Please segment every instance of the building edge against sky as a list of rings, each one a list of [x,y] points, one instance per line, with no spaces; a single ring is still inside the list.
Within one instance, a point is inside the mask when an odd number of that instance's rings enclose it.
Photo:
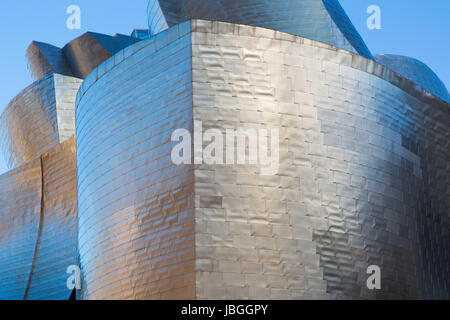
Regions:
[[[253,299],[356,298],[449,298],[449,290],[449,192],[448,104],[442,87],[428,68],[403,66],[409,73],[395,72],[357,54],[354,46],[347,51],[309,39],[257,27],[196,20],[175,25],[150,39],[121,47],[114,53],[69,59],[93,66],[79,89],[77,100],[64,107],[76,111],[76,152],[74,138],[54,144],[65,150],[65,161],[46,164],[46,154],[26,132],[12,134],[6,125],[1,128],[12,141],[8,150],[36,150],[33,159],[0,177],[0,192],[3,196],[1,248],[9,264],[2,264],[5,286],[1,298],[67,298],[65,264],[80,263],[84,282],[80,298],[93,299],[202,299],[249,298]],[[192,130],[192,120],[201,120],[206,128],[276,127],[280,130],[280,172],[272,177],[262,177],[255,166],[175,166],[170,159],[170,134],[177,128]],[[34,60],[43,66],[32,69],[42,76],[55,72],[51,58],[60,61],[61,51],[45,47]],[[27,101],[41,101],[41,93],[26,95],[23,106],[55,123],[50,103],[33,104]],[[367,265],[378,264],[383,271],[381,292],[368,291],[365,285]],[[49,253],[61,240],[69,246],[59,258]],[[68,191],[52,187],[52,181],[64,181]],[[330,35],[343,28],[342,21],[331,27]],[[323,1],[300,1],[296,3],[321,6]],[[433,79],[430,88],[420,79]],[[70,170],[57,167],[76,163]],[[19,116],[17,128],[26,128]],[[42,286],[55,288],[49,293]]]

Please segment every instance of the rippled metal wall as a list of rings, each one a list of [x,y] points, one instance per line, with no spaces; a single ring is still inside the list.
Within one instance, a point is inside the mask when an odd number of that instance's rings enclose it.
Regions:
[[[75,133],[74,108],[76,94],[82,80],[72,77],[55,74],[46,77],[34,83],[19,94],[7,107],[0,118],[0,146],[9,169],[15,168],[29,161],[54,148],[66,140]]]
[[[148,13],[149,27],[151,34],[156,34],[178,23],[191,19],[203,19],[228,22],[262,27],[292,34],[327,43],[331,45],[357,53],[368,58],[373,59],[372,55],[354,26],[337,0],[211,0],[148,0]]]
[[[197,299],[225,298],[278,299],[333,298],[450,298],[450,279],[449,168],[450,153],[448,134],[450,122],[449,105],[445,103],[372,61],[316,42],[263,29],[197,21],[193,26],[194,119],[203,121],[203,126],[223,129],[227,127],[280,128],[280,170],[276,176],[260,176],[256,167],[196,166],[196,267]],[[381,266],[382,290],[369,291],[366,287],[368,265]]]
[[[71,293],[66,285],[66,281],[69,276],[66,272],[67,267],[71,265],[78,265],[77,246],[77,211],[75,151],[75,138],[73,137],[62,145],[16,169],[0,177],[0,299],[68,299]]]
[[[92,299],[119,298],[279,299],[332,298],[449,298],[449,174],[447,164],[450,160],[448,140],[449,105],[373,61],[314,41],[266,29],[215,22],[192,21],[192,44],[188,23],[173,27],[151,39],[130,47],[106,62],[84,82],[77,99],[78,180],[80,219],[79,248],[85,285],[84,297]],[[278,128],[280,132],[280,171],[275,176],[260,176],[256,166],[174,166],[170,159],[172,131],[179,128],[192,129],[192,119],[203,121],[205,128]],[[382,290],[372,292],[366,288],[366,268],[374,263],[382,269]]]
[[[173,28],[168,32],[129,47],[101,65],[83,84],[78,94],[76,111],[79,212],[79,250],[83,279],[83,299],[195,299],[194,258],[194,232],[193,171],[190,166],[176,167],[171,161],[171,134],[176,128],[190,127],[192,120],[191,46],[189,24],[184,23]]]

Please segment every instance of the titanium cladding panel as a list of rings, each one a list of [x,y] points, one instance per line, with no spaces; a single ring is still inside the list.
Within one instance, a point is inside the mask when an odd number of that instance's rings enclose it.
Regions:
[[[83,84],[77,98],[77,123],[79,214],[79,246],[85,298],[98,299],[102,298],[295,299],[322,298],[449,298],[449,185],[448,104],[373,61],[318,42],[266,29],[222,23],[193,20],[191,33],[189,23],[178,25],[149,40],[133,45],[104,63]],[[261,176],[256,165],[224,166],[217,165],[175,166],[170,159],[172,131],[183,128],[193,131],[192,120],[202,121],[204,129],[277,128],[280,133],[279,171],[273,176]],[[366,289],[367,267],[374,264],[382,269],[382,290],[375,292]]]
[[[188,23],[175,27],[169,32],[127,48],[100,66],[83,84],[79,93],[76,111],[77,117],[77,150],[79,205],[79,249],[83,280],[83,299],[195,299],[194,256],[194,235],[193,170],[188,166],[175,166],[171,161],[171,132],[178,128],[191,126],[192,118],[191,44]]]
[[[68,299],[72,291],[66,287],[67,273],[67,267],[71,265],[78,265],[77,250],[76,181],[75,152],[75,140],[73,137],[55,149],[0,177],[0,285],[0,299]]]
[[[427,90],[434,95],[450,104],[450,95],[445,85],[433,71],[428,66],[414,58],[396,55],[385,54],[375,56],[377,62],[396,72],[403,77],[408,78]]]
[[[147,9],[150,34],[156,34],[178,23],[191,19],[201,19],[219,21],[263,27],[304,37],[322,42],[357,53],[368,58],[373,59],[372,55],[354,26],[337,0],[207,0],[149,0]]]
[[[9,299],[23,299],[32,265],[39,225],[41,197],[41,173],[40,160],[36,159],[23,166],[0,176],[0,285],[0,299],[4,300]]]
[[[71,68],[68,62],[61,49],[52,45],[40,42],[33,41],[28,48],[26,53],[26,57],[28,61],[28,67],[30,72],[33,79],[37,81],[46,76],[53,73],[61,74],[69,76],[73,76]]]
[[[10,102],[0,118],[0,144],[6,163],[11,170],[27,162],[56,147],[71,137],[75,132],[74,112],[75,98],[82,80],[67,76],[55,74],[45,77],[29,86]]]
[[[253,166],[195,166],[196,266],[197,299],[228,298],[274,299],[339,298],[449,298],[450,281],[449,232],[449,144],[448,139],[449,105],[372,61],[332,47],[306,39],[257,28],[194,20],[192,37],[193,49],[193,119],[203,121],[203,126],[224,131],[228,128],[278,128],[280,132],[280,165],[278,175],[261,176]],[[370,291],[366,288],[367,267],[374,264],[382,269],[382,290]]]

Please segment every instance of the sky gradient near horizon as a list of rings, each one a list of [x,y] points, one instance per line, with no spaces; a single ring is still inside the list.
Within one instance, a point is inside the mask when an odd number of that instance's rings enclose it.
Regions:
[[[14,97],[32,82],[28,71],[25,56],[26,49],[33,40],[49,43],[60,47],[88,31],[93,31],[113,35],[117,33],[130,34],[134,28],[146,28],[146,0],[41,0],[38,4],[33,0],[2,0],[0,4],[0,33],[2,40],[2,47],[0,51],[0,85],[0,114]],[[450,20],[448,16],[450,9],[450,1],[444,0],[423,1],[419,0],[340,0],[341,4],[373,54],[390,53],[411,56],[427,64],[442,80],[450,89],[450,38],[447,34],[450,30]],[[81,8],[81,30],[68,30],[65,22],[69,16],[66,12],[67,7],[74,4]],[[365,12],[370,5],[378,5],[381,9],[381,30],[369,30],[365,24],[369,15]],[[7,170],[0,153],[0,174]]]

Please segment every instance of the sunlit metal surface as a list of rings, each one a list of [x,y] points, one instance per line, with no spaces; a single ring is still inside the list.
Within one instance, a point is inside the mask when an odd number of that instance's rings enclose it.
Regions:
[[[375,58],[377,62],[384,65],[404,77],[413,81],[434,95],[449,103],[450,103],[450,95],[445,85],[433,71],[429,67],[419,60],[409,57],[387,54],[382,55],[376,55]]]
[[[67,275],[66,270],[69,265],[78,265],[77,248],[77,212],[75,146],[75,138],[73,137],[60,146],[43,155],[12,171],[0,176],[0,299],[68,299],[71,292],[66,286]]]
[[[82,80],[72,77],[55,74],[46,77],[34,83],[23,91],[16,97],[11,102],[0,117],[0,146],[8,167],[12,169],[29,161],[54,148],[75,134],[74,110],[75,98]]]
[[[159,299],[182,298],[214,299],[405,298],[450,298],[449,218],[447,210],[449,204],[448,167],[450,151],[446,136],[450,124],[449,105],[374,61],[315,41],[266,29],[223,23],[195,20],[174,27],[150,39],[129,47],[104,63],[84,81],[77,98],[77,143],[80,261],[84,278],[83,297],[90,299]],[[259,176],[257,166],[174,166],[170,159],[172,131],[179,128],[192,130],[192,120],[202,120],[206,128],[249,128],[274,127],[280,130],[280,171],[274,176]],[[382,290],[370,291],[366,286],[368,265],[379,265],[382,271]]]
[[[82,297],[86,299],[154,299],[195,298],[194,256],[194,207],[193,170],[189,165],[178,167],[171,163],[171,132],[178,128],[191,126],[192,115],[191,42],[189,24],[185,23],[155,38],[135,44],[104,63],[85,80],[77,98],[77,148],[79,207],[79,250],[83,279]]]
[[[368,58],[373,59],[372,55],[354,26],[337,0],[207,0],[148,0],[148,18],[150,33],[156,34],[178,23],[191,19],[202,19],[235,23],[263,27],[296,35],[322,42],[357,53]]]

